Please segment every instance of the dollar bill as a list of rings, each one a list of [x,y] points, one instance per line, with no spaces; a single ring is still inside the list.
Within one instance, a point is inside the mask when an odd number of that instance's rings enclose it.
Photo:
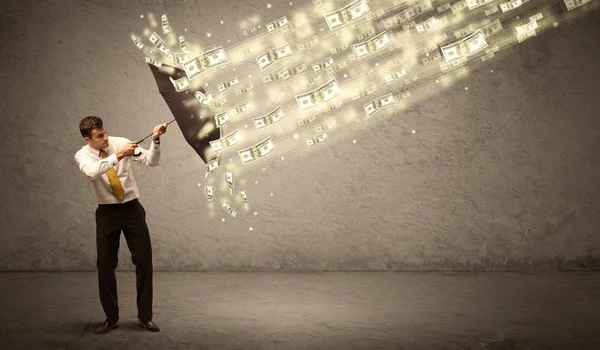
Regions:
[[[249,92],[253,90],[253,85],[252,83],[248,83],[243,87],[236,90],[236,94],[239,95],[241,95],[245,93]]]
[[[510,0],[512,1],[501,3],[499,4],[500,8],[502,11],[504,13],[517,8],[524,4],[525,3],[529,1],[527,0]]]
[[[280,69],[277,71],[278,77],[278,79],[282,79],[285,82],[298,75],[307,71],[308,71],[307,65],[305,63],[301,62],[289,68],[284,68]]]
[[[223,96],[217,101],[216,99],[212,99],[214,100],[207,106],[212,110],[215,109],[224,105],[227,103],[227,99]]]
[[[224,202],[221,207],[234,218],[236,218],[237,214],[237,210],[236,212],[227,202]]]
[[[342,102],[341,101],[337,101],[335,102],[334,102],[325,107],[326,108],[322,111],[325,113],[331,112],[332,111],[342,106]]]
[[[171,31],[170,30],[169,24],[166,13],[161,16],[161,22],[162,32],[163,34],[167,34]]]
[[[456,61],[461,61],[465,60],[470,56],[488,47],[488,44],[482,31],[479,30],[454,43],[441,47],[442,52],[447,63],[449,64]]]
[[[397,102],[396,98],[395,98],[393,92],[383,96],[369,102],[362,106],[367,114],[367,117],[370,117],[379,111],[383,108],[387,106],[396,104]]]
[[[134,43],[135,44],[137,48],[141,50],[144,46],[144,45],[140,39],[138,38],[133,34],[131,34],[131,38]]]
[[[349,45],[345,44],[341,44],[336,46],[332,49],[331,50],[331,54],[333,55],[339,53],[340,53],[349,47]]]
[[[183,35],[180,35],[178,38],[182,52],[187,55],[190,54],[189,47]]]
[[[287,25],[289,22],[286,16],[284,16],[274,21],[267,24],[266,27],[269,33],[277,29]]]
[[[161,68],[162,64],[162,63],[156,60],[151,58],[145,57],[145,62],[153,65],[157,67],[157,68]]]
[[[318,74],[317,76],[314,76],[308,79],[307,80],[307,85],[306,85],[307,87],[312,85],[316,82],[322,79],[321,78]]]
[[[484,11],[485,15],[488,16],[489,16],[496,13],[497,11],[498,13],[499,8],[496,6],[493,7],[489,9]]]
[[[465,0],[466,4],[470,11],[474,9],[492,2],[493,0]]]
[[[222,93],[228,89],[230,87],[239,83],[238,77],[237,76],[235,77],[230,79],[226,81],[221,83],[217,86],[220,93]]]
[[[318,105],[329,101],[340,94],[340,89],[336,79],[334,78],[326,83],[315,89],[306,93],[300,95],[296,95],[295,97],[302,111],[305,111]]]
[[[243,31],[243,35],[246,36],[255,32],[257,29],[258,28],[254,27]]]
[[[433,8],[430,0],[424,0],[406,9],[395,16],[383,20],[382,22],[386,30],[412,20],[423,13],[433,10]]]
[[[332,31],[343,26],[356,21],[361,18],[370,13],[370,10],[367,4],[366,0],[359,0],[353,2],[346,6],[335,11],[325,14],[324,16],[329,27]]]
[[[516,26],[515,29],[517,32],[517,38],[519,43],[523,42],[525,40],[530,37],[536,36],[537,35],[535,30],[539,27],[536,20],[534,20],[527,23],[525,24],[520,26]]]
[[[263,71],[277,62],[285,58],[292,57],[293,53],[290,46],[287,43],[283,45],[272,50],[266,52],[256,57],[257,62],[262,72]]]
[[[244,191],[240,191],[240,195],[243,201],[246,208],[248,208],[248,200],[247,195],[245,189]]]
[[[225,180],[229,187],[230,191],[230,195],[233,196],[234,180],[234,173],[232,172],[225,172]]]
[[[189,80],[193,80],[204,72],[212,68],[229,62],[226,54],[222,46],[215,48],[210,50],[183,63],[183,67]]]
[[[185,53],[169,53],[168,56],[171,60],[174,63],[178,65],[182,64],[188,60],[189,59]]]
[[[298,47],[299,51],[303,51],[312,47],[316,45],[319,41],[317,36],[315,35],[306,41],[299,44],[298,43]]]
[[[424,57],[421,58],[423,64],[427,64],[441,59],[441,55],[438,50],[434,52],[429,54]]]
[[[541,12],[538,13],[530,17],[529,18],[530,21],[535,21],[539,20],[543,18],[543,16]]]
[[[564,0],[564,2],[568,11],[570,11],[574,9],[584,5],[590,2],[592,0]]]
[[[261,77],[262,80],[265,85],[269,84],[276,81],[280,79],[278,72],[281,70],[277,70],[277,71],[263,75]]]
[[[215,186],[205,185],[205,196],[209,202],[213,200],[214,199],[215,191]]]
[[[383,49],[391,44],[390,38],[385,30],[376,36],[364,42],[357,44],[353,45],[353,50],[356,55],[358,59],[360,59]]]
[[[335,120],[331,120],[329,121],[328,121],[324,124],[319,125],[315,127],[315,130],[317,134],[321,133],[325,131],[333,129],[336,125],[336,121]]]
[[[229,123],[232,119],[232,117],[228,111],[224,111],[226,112],[219,113],[214,115],[216,125],[217,127],[221,127],[221,126]]]
[[[327,138],[327,136],[326,132],[322,132],[314,137],[305,140],[306,143],[309,147],[316,144],[324,142]]]
[[[473,24],[470,24],[465,27],[459,30],[453,32],[457,40],[475,31]]]
[[[250,104],[248,100],[241,102],[240,104],[233,107],[228,110],[227,113],[232,117],[242,113],[250,109]]]
[[[385,76],[386,83],[389,84],[393,82],[395,80],[399,79],[407,74],[404,69],[400,69],[400,70],[393,72],[392,73]]]
[[[325,68],[325,71],[329,74],[333,74],[338,71],[345,68],[348,68],[348,63],[344,61],[341,62]]]
[[[329,57],[322,61],[318,63],[312,65],[313,71],[316,72],[326,68],[334,64],[334,61],[331,55]]]
[[[467,6],[465,2],[464,1],[460,1],[451,5],[451,10],[453,14],[457,14],[459,12]]]
[[[206,164],[206,173],[212,173],[216,170],[219,169],[219,160],[218,158],[210,161]]]
[[[196,91],[195,94],[196,99],[200,102],[201,106],[205,107],[210,105],[213,101],[213,98],[211,92],[202,93],[201,91]]]
[[[503,29],[502,25],[499,19],[497,19],[491,23],[480,29],[484,37],[486,38],[499,32]]]
[[[416,24],[415,27],[418,33],[419,33],[430,30],[431,28],[435,27],[438,23],[437,19],[434,17],[430,17],[430,18],[423,22],[419,23]]]
[[[358,40],[365,40],[374,35],[375,35],[376,31],[376,29],[372,27],[370,29],[364,32],[358,34],[357,37]]]
[[[275,147],[271,137],[267,137],[254,146],[238,151],[238,155],[239,155],[244,165],[248,163],[252,162],[258,159],[262,158],[275,151]]]
[[[256,128],[259,129],[269,126],[276,123],[285,118],[285,114],[282,108],[278,107],[264,116],[253,118],[253,121]]]
[[[363,98],[374,93],[378,90],[378,88],[375,82],[371,82],[366,88],[360,91],[352,97],[353,101],[355,101]]]
[[[209,143],[212,149],[215,153],[219,153],[224,150],[240,142],[240,138],[238,130],[236,130],[224,137],[214,141],[210,141]]]
[[[311,116],[302,120],[298,123],[299,126],[303,126],[308,124],[311,123],[316,120],[316,116],[312,115],[314,116]]]
[[[149,39],[154,46],[158,49],[160,53],[166,56],[170,53],[171,49],[165,42],[160,39],[156,33],[157,32],[153,32]]]
[[[438,7],[437,8],[438,13],[440,13],[447,10],[451,8],[451,7],[450,3],[447,3],[443,5]]]
[[[181,92],[190,89],[191,87],[189,80],[185,76],[181,78],[176,80],[175,80],[171,77],[169,77],[170,80],[175,88],[176,92]]]

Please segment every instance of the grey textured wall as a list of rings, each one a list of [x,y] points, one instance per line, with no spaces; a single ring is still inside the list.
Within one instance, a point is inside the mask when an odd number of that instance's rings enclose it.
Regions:
[[[155,269],[319,270],[324,269],[560,269],[597,267],[600,254],[600,149],[600,27],[597,11],[507,49],[451,88],[419,101],[395,116],[356,126],[352,135],[263,165],[244,172],[240,177],[251,198],[251,209],[233,220],[220,209],[210,211],[199,184],[204,176],[204,164],[187,143],[174,123],[162,138],[161,166],[154,168],[133,165],[152,238]],[[72,158],[84,142],[79,133],[78,122],[87,115],[101,115],[111,135],[138,139],[151,132],[155,125],[173,119],[140,55],[128,36],[130,30],[140,32],[140,13],[167,13],[173,26],[190,28],[185,37],[205,45],[232,45],[244,39],[238,27],[218,23],[225,17],[230,24],[258,14],[265,20],[292,13],[288,1],[272,1],[274,7],[266,12],[266,1],[66,1],[4,1],[0,15],[2,99],[1,145],[3,165],[1,170],[0,263],[1,270],[95,270],[95,197],[91,186]],[[119,269],[133,268],[122,236]],[[310,5],[310,1],[293,0],[295,9]],[[211,39],[203,33],[213,31]]]

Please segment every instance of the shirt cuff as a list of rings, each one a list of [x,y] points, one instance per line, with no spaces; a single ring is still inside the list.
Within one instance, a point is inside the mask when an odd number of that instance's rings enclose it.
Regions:
[[[155,143],[153,140],[152,145],[153,150],[160,150],[160,143]]]
[[[113,154],[106,158],[105,157],[105,161],[110,163],[112,166],[116,166],[118,163],[118,159],[116,154]]]

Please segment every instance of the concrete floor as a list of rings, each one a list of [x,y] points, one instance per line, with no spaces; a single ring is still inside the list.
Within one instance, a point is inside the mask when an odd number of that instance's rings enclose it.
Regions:
[[[154,272],[154,321],[162,328],[160,333],[151,333],[137,327],[135,304],[135,276],[133,272],[117,272],[120,297],[120,328],[103,335],[94,335],[94,329],[105,319],[97,295],[96,272],[0,272],[0,348],[6,349],[280,349],[600,349],[600,277],[597,272],[323,272],[287,273],[268,272],[248,273],[216,272]]]

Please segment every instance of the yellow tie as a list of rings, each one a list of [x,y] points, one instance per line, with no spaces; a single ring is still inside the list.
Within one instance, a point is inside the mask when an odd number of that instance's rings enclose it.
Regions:
[[[112,189],[113,193],[118,200],[122,201],[124,197],[124,190],[117,174],[116,170],[113,166],[107,173]],[[106,158],[107,154],[105,150],[100,150],[100,154],[101,158]]]

